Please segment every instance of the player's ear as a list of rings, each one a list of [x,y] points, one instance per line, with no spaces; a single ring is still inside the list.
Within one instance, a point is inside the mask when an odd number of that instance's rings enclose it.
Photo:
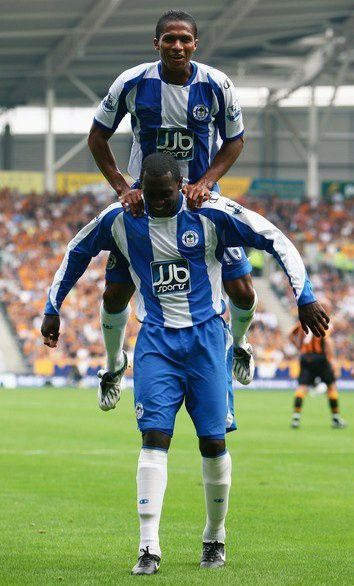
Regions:
[[[194,44],[195,46],[194,50],[197,50],[198,46],[198,42],[199,42],[198,38],[195,38]]]
[[[153,45],[155,49],[155,50],[159,51],[159,40],[155,37],[153,40]]]

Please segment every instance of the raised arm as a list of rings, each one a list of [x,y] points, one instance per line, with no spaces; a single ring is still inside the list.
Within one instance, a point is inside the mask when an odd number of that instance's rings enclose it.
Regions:
[[[121,74],[114,82],[109,89],[108,93],[97,107],[91,129],[88,138],[88,145],[98,167],[104,176],[116,192],[122,205],[126,208],[129,206],[131,212],[134,216],[143,214],[144,207],[140,189],[131,189],[118,167],[113,153],[108,142],[124,117],[128,113],[127,98],[128,92],[133,89],[134,84],[140,75],[144,73],[144,66],[139,66]]]
[[[113,153],[108,142],[114,132],[113,130],[105,129],[94,122],[92,125],[88,138],[88,145],[98,167],[102,173],[119,197],[123,195],[130,190],[130,187],[119,170]]]

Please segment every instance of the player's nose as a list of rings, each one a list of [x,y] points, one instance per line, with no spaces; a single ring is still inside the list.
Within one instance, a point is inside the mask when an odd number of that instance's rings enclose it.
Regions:
[[[183,46],[182,42],[178,39],[177,38],[174,42],[172,47],[174,51],[182,51],[183,47]]]

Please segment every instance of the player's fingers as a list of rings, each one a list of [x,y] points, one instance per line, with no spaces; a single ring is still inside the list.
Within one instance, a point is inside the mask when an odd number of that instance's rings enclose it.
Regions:
[[[323,315],[322,311],[317,317],[317,322],[326,330],[328,330],[329,326],[329,320],[325,318],[328,316]]]
[[[309,325],[310,328],[315,337],[323,337],[325,332],[320,325],[316,322]]]
[[[187,205],[188,209],[193,210],[197,209],[196,208],[196,203],[193,199],[188,196],[187,199]]]
[[[306,335],[307,334],[309,333],[309,330],[305,322],[301,321],[300,323],[301,323],[302,328]]]
[[[204,200],[204,198],[203,194],[201,194],[197,196],[196,203],[196,208],[200,208],[201,207]]]
[[[46,336],[48,337],[44,337],[43,341],[44,345],[46,345],[51,348],[57,347],[57,344],[58,338],[55,339],[50,336]]]
[[[144,211],[144,201],[140,198],[138,202],[137,203],[137,213],[140,218],[143,215]]]
[[[322,310],[321,313],[321,315],[326,322],[327,323],[331,322],[330,321],[330,318],[324,310]]]

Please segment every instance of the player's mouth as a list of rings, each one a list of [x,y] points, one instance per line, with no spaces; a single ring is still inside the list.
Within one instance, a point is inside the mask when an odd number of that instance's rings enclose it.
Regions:
[[[165,203],[159,205],[153,204],[155,205],[150,205],[150,209],[153,215],[155,216],[159,216],[163,217],[171,215],[173,215],[172,213],[174,209],[174,205],[172,203],[168,202],[163,202]]]
[[[184,61],[185,59],[183,55],[170,55],[170,59],[175,63],[178,63]]]

